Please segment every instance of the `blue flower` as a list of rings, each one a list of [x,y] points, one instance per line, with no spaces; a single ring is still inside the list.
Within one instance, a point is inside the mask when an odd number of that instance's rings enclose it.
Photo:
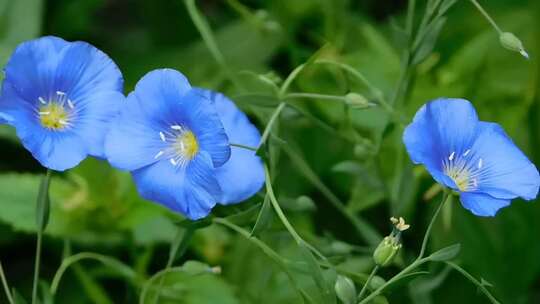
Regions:
[[[239,144],[256,146],[260,139],[260,134],[243,113],[229,100],[220,94],[201,89],[192,88],[185,77],[175,70],[164,69],[150,72],[139,81],[118,118],[114,121],[106,141],[106,152],[109,162],[117,168],[131,172],[140,194],[144,198],[159,203],[192,219],[197,219],[207,216],[217,202],[224,204],[236,203],[248,198],[257,192],[264,182],[264,174],[261,160],[251,151],[231,146],[229,141]]]
[[[110,120],[117,114],[119,107],[125,98],[122,93],[123,83],[121,72],[108,56],[86,42],[69,42],[56,37],[45,37],[26,42],[18,46],[10,58],[5,68],[5,74],[0,101],[1,123],[7,123],[15,127],[24,147],[44,166],[51,169],[61,171],[74,167],[88,155],[104,158],[104,140]]]
[[[481,216],[494,216],[500,208],[508,206],[513,198],[521,197],[526,200],[535,199],[538,193],[540,182],[540,177],[537,169],[512,141],[500,126],[495,123],[480,121],[474,108],[469,101],[461,99],[437,99],[423,106],[416,114],[413,121],[405,130],[403,139],[409,154],[414,163],[424,165],[437,182],[459,192],[462,205],[476,215]]]

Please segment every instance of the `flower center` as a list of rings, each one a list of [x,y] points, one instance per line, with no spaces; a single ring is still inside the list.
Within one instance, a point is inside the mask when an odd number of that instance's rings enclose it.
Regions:
[[[199,144],[193,132],[186,128],[180,125],[171,125],[169,130],[163,132],[159,132],[159,136],[162,141],[169,144],[167,148],[158,152],[155,156],[155,159],[163,158],[169,158],[169,162],[176,167],[184,167],[196,156],[199,150]]]
[[[71,125],[70,121],[72,117],[71,113],[74,108],[74,105],[72,101],[68,99],[65,93],[60,91],[57,91],[55,96],[47,101],[41,97],[38,98],[40,104],[38,112],[40,122],[43,127],[50,130],[58,131],[63,130]]]
[[[460,192],[475,190],[478,186],[478,175],[483,166],[483,160],[481,157],[476,164],[473,161],[471,156],[469,156],[471,150],[467,150],[460,155],[453,151],[448,157],[443,160],[443,173],[453,180]]]

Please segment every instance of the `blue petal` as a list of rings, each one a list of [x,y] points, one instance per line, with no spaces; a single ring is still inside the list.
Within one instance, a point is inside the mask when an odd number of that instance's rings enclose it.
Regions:
[[[195,220],[207,216],[211,210],[220,194],[219,186],[213,174],[212,166],[210,158],[206,153],[201,153],[184,169],[175,167],[165,160],[160,161],[152,165],[133,171],[132,174],[140,194],[144,198],[161,204],[174,211],[180,212],[189,218]]]
[[[111,122],[109,131],[105,140],[105,153],[109,162],[115,167],[123,170],[132,171],[152,164],[157,161],[155,157],[158,153],[166,148],[165,144],[161,141],[159,133],[163,127],[148,117],[147,118],[146,104],[151,102],[144,103],[138,99],[135,93],[131,93],[121,110],[121,113]]]
[[[79,99],[79,104],[85,105],[79,108],[79,118],[75,123],[74,131],[81,137],[85,144],[90,155],[101,158],[106,158],[105,151],[105,138],[111,127],[114,119],[118,116],[119,111],[121,107],[126,105],[125,97],[122,93],[114,91],[101,91],[87,96],[83,99]]]
[[[114,62],[103,52],[91,45],[85,42],[78,41],[70,43],[64,51],[56,70],[55,89],[65,92],[72,100],[76,106],[80,103],[79,99],[84,99],[99,92],[112,91],[122,92],[123,88],[123,80],[121,72]]]
[[[12,121],[13,119],[12,117],[7,114],[3,113],[0,112],[0,124],[7,124],[7,123]]]
[[[481,122],[479,125],[477,138],[471,148],[472,158],[476,161],[473,165],[477,166],[478,161],[482,160],[482,165],[477,174],[478,184],[478,188],[475,192],[483,192],[497,198],[506,199],[511,199],[519,196],[527,200],[535,199],[538,193],[540,184],[540,176],[536,167],[513,142],[499,125],[495,123]]]
[[[11,83],[23,100],[30,102],[37,101],[38,96],[46,96],[50,93],[55,81],[56,69],[62,55],[62,53],[69,43],[57,37],[49,36],[25,42],[19,45],[11,56],[5,67],[6,80]]]
[[[198,142],[200,149],[209,153],[216,168],[222,165],[230,158],[230,149],[227,136],[216,112],[210,101],[192,89],[184,75],[177,71],[170,69],[162,69],[150,72],[142,78],[136,86],[135,93],[146,115],[162,128],[167,129],[172,125],[177,124],[184,125],[194,133]]]
[[[510,205],[510,199],[500,199],[492,197],[486,194],[466,192],[463,193],[461,193],[460,198],[463,206],[474,214],[478,216],[495,216],[499,209]]]
[[[245,200],[257,193],[263,185],[265,180],[264,171],[261,159],[252,151],[237,147],[231,147],[231,157],[224,165],[216,169],[217,178],[223,192],[220,203],[225,204],[230,204],[240,202]],[[213,101],[224,127],[230,142],[247,146],[256,147],[259,143],[261,135],[255,126],[251,123],[246,115],[238,109],[234,103],[222,94],[202,89],[196,89],[202,94]]]
[[[23,145],[43,166],[54,170],[61,171],[74,167],[82,161],[88,154],[85,143],[76,133],[70,130],[59,132],[47,130],[41,126],[35,113],[25,103],[20,97],[9,82],[4,82],[2,89],[2,98],[0,102],[0,108],[7,111],[7,115],[12,119],[8,122],[16,128],[17,134]]]
[[[416,114],[412,123],[404,130],[403,140],[412,161],[416,164],[421,164],[425,165],[429,172],[438,182],[455,189],[455,185],[443,172],[443,160],[453,153],[463,153],[470,147],[475,137],[475,134],[478,123],[478,118],[475,109],[469,101],[462,99],[456,99],[446,98],[432,101],[423,106]]]

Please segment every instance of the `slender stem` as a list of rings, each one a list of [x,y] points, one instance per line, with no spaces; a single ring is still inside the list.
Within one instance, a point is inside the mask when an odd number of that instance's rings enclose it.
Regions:
[[[183,255],[187,248],[190,241],[191,241],[194,231],[192,227],[188,227],[185,231],[181,228],[179,228],[177,233],[171,245],[167,264],[163,271],[168,271],[171,269],[175,259],[180,250],[180,255]],[[154,298],[154,304],[158,303],[164,281],[164,276],[162,276],[159,281],[157,290],[156,294]]]
[[[14,301],[11,294],[10,289],[7,282],[2,265],[1,261],[0,264],[0,279],[1,279],[4,290],[9,303],[12,304],[14,304]]]
[[[358,304],[363,304],[368,303],[374,298],[380,294],[386,288],[398,280],[403,276],[416,268],[427,261],[429,261],[426,259],[420,259],[415,261],[396,275],[389,280],[370,294],[364,299],[359,302]]]
[[[313,93],[289,93],[284,96],[284,99],[302,99],[300,98],[309,99],[317,99],[330,100],[343,102],[346,100],[344,96],[332,95],[321,94]]]
[[[42,243],[43,233],[46,227],[49,215],[49,185],[52,172],[49,168],[46,173],[41,182],[38,195],[36,207],[36,214],[37,234],[36,249],[34,271],[33,283],[32,296],[32,304],[36,304],[38,300],[37,298],[39,277],[41,259]]]
[[[371,280],[375,275],[377,272],[379,268],[379,265],[375,265],[375,266],[367,279],[359,294],[358,295],[358,299],[361,300]]]
[[[261,146],[265,143],[269,136],[273,125],[286,105],[286,103],[285,102],[281,102],[276,109],[272,115],[267,125],[262,134],[261,139],[257,148],[257,150],[261,148]]]
[[[241,148],[244,149],[253,151],[257,151],[257,148],[255,147],[253,147],[245,145],[234,143],[230,143],[230,146],[235,147]]]
[[[298,244],[305,243],[303,240],[295,230],[288,220],[280,207],[274,194],[273,189],[271,185],[271,180],[268,167],[265,163],[264,167],[265,171],[265,181],[267,194],[268,194],[273,207],[281,221],[286,228],[294,239]]]
[[[213,222],[224,226],[238,233],[243,236],[247,240],[260,249],[282,269],[287,276],[289,280],[294,288],[299,294],[303,294],[303,292],[297,284],[292,274],[288,268],[285,260],[281,256],[265,243],[260,240],[256,237],[252,236],[249,232],[242,228],[234,224],[223,218],[214,218]]]
[[[427,245],[434,223],[438,217],[439,214],[442,209],[442,208],[447,201],[451,201],[453,196],[452,195],[449,189],[444,192],[443,198],[441,202],[437,208],[429,224],[425,234],[424,237],[421,248],[420,253],[417,259],[418,260],[422,258],[424,256]]]
[[[465,270],[456,264],[452,262],[446,261],[445,263],[459,272],[465,277],[476,285],[483,294],[494,304],[500,304],[500,302],[486,289],[484,285],[471,275]]]
[[[502,32],[502,31],[495,22],[483,8],[476,0],[470,0],[471,2],[480,12],[492,26],[500,35]]]

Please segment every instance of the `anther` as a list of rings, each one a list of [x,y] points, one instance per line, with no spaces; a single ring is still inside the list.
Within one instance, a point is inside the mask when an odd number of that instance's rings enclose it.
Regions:
[[[455,153],[456,152],[452,152],[449,157],[449,160],[452,161],[454,159]]]
[[[40,96],[38,99],[40,102],[40,103],[44,104],[48,104],[47,103],[44,98]]]
[[[469,149],[468,149],[464,152],[463,156],[467,156],[469,154],[471,150]]]
[[[37,113],[39,113],[39,115],[49,115],[50,113],[50,111],[41,111]]]
[[[60,96],[66,95],[65,94],[65,92],[60,91],[56,91],[56,94]]]
[[[174,166],[176,166],[178,164],[172,157],[170,160],[170,163]]]
[[[182,130],[182,127],[179,125],[171,125],[170,128],[174,130],[178,130],[178,131]]]
[[[155,156],[154,158],[157,159],[165,153],[163,151],[159,151]]]
[[[66,120],[60,119],[58,122],[63,125],[67,125],[68,123]]]
[[[478,168],[481,169],[483,165],[483,160],[481,157],[478,162]]]
[[[160,131],[159,134],[162,141],[165,142],[166,141],[165,134],[164,133]]]
[[[67,99],[67,103],[69,107],[69,108],[74,109],[74,105],[72,101],[69,99]]]

